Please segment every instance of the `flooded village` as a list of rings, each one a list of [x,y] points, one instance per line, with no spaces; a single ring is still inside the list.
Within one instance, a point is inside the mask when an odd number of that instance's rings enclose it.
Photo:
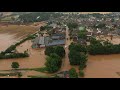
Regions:
[[[16,13],[5,16],[0,15],[0,54],[0,78],[120,78],[120,55],[119,51],[120,39],[120,14],[116,12],[117,13],[90,13],[86,14],[82,13],[83,14],[77,13],[48,13],[42,12],[40,13],[25,13],[20,14]],[[15,49],[11,51],[7,52],[7,49],[12,45],[16,45]],[[12,67],[13,62],[17,62],[19,67],[17,68]],[[19,53],[20,54],[25,54],[29,55],[24,57],[19,57]],[[30,35],[35,37],[27,39]],[[99,49],[99,48],[103,47],[104,52]],[[16,44],[20,42],[23,42],[18,45]],[[17,55],[14,59],[14,54]],[[117,50],[112,52],[111,50]],[[9,55],[13,55],[11,58]],[[9,56],[10,58],[6,58]],[[59,61],[56,60],[59,59]]]

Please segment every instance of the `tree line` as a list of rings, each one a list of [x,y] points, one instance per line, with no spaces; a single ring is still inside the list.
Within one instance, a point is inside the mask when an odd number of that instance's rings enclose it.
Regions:
[[[91,38],[90,43],[89,47],[88,45],[88,50],[89,54],[94,55],[101,55],[114,54],[119,54],[120,52],[120,44],[117,44],[115,45],[108,41],[104,41],[96,40],[95,38]]]
[[[79,65],[79,69],[83,70],[86,66],[87,58],[87,50],[86,46],[84,46],[80,44],[71,43],[71,46],[70,44],[69,49],[70,51],[68,57],[69,55],[69,60],[71,65]]]

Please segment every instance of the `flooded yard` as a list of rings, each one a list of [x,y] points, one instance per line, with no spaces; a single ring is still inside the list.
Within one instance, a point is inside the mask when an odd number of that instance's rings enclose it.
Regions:
[[[20,68],[39,68],[43,66],[44,66],[45,61],[44,48],[42,49],[37,49],[39,50],[33,49],[31,48],[32,42],[30,41],[26,41],[26,42],[17,47],[17,50],[20,52],[22,52],[28,49],[28,53],[30,54],[30,57],[25,58],[13,59],[8,59],[0,60],[0,70],[7,70],[11,69],[11,66],[12,62],[18,62],[20,64]]]

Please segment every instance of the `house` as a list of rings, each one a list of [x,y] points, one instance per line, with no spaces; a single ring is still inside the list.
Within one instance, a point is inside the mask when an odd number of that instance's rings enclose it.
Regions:
[[[78,36],[73,36],[73,41],[76,42],[78,41]]]
[[[87,43],[85,39],[78,38],[78,41],[77,42],[82,45],[87,45]]]
[[[61,34],[54,34],[51,36],[42,36],[36,37],[33,41],[32,48],[36,48],[47,47],[52,46],[65,45],[66,39],[65,40],[65,35]]]
[[[41,36],[37,37],[33,40],[32,48],[36,48],[45,47],[45,37]]]

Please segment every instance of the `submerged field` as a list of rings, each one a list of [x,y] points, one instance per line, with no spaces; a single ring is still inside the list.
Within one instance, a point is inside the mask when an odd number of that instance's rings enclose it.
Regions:
[[[16,48],[18,52],[23,52],[28,49],[29,51],[30,57],[26,58],[14,59],[6,59],[0,60],[0,70],[9,70],[13,69],[11,67],[11,63],[14,62],[18,62],[20,64],[20,68],[38,68],[44,66],[45,60],[44,49],[39,50],[35,50],[31,48],[32,43],[31,41],[27,41],[25,42]],[[0,29],[0,51],[2,51],[9,47],[11,45],[23,38],[30,34],[34,33],[40,28],[37,28],[43,24],[40,25],[39,23],[39,26],[29,25],[28,26],[22,25],[15,25],[1,26]],[[28,71],[27,71],[30,76],[31,75],[32,75],[35,73],[31,74],[33,71]],[[25,72],[25,75],[22,77],[26,77],[28,76],[24,76],[27,74]],[[3,78],[6,77],[5,78],[8,76],[2,76]],[[13,77],[11,76],[11,78],[15,78]],[[29,73],[30,72],[30,74]]]
[[[42,23],[38,24],[38,26],[34,26],[34,24],[28,25],[1,25],[0,23],[0,51],[4,50],[10,46],[11,45],[23,38],[27,37],[26,36],[31,34],[34,33],[39,30],[39,26],[45,25],[43,24],[45,23]]]
[[[11,34],[9,35],[15,34],[16,39],[17,38],[21,38],[20,37],[28,35],[33,33],[36,32],[37,29],[33,27],[29,26],[21,25],[9,25],[7,26],[1,26],[0,29],[0,34],[6,33]]]

